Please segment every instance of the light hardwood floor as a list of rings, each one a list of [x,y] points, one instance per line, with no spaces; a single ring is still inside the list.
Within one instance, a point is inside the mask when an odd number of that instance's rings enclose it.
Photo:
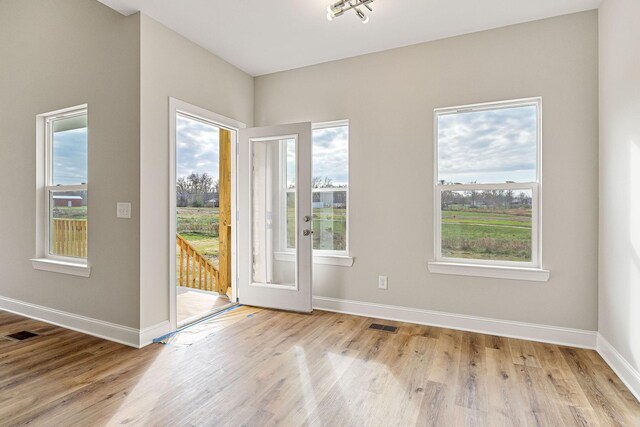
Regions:
[[[373,319],[316,311],[311,316],[266,310],[221,329],[189,347],[181,348],[156,344],[137,350],[0,311],[0,336],[27,329],[42,335],[19,343],[0,339],[0,425],[166,425],[265,426],[272,425],[379,426],[543,425],[548,426],[595,425],[640,425],[640,405],[596,352],[424,326],[384,321],[379,322],[401,327],[396,334],[366,329]]]
[[[230,302],[229,298],[225,295],[220,296],[216,294],[207,292],[191,290],[189,288],[177,287],[177,321],[179,325],[189,320],[194,320],[215,310],[224,307],[229,306]]]

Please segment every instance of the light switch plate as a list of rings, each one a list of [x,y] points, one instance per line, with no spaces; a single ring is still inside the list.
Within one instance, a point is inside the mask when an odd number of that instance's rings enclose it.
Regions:
[[[117,218],[125,218],[130,219],[131,217],[131,203],[127,202],[118,202],[117,205]]]

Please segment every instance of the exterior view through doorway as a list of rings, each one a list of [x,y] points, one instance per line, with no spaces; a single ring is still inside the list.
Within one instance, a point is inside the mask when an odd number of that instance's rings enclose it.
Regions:
[[[236,138],[236,129],[226,127],[216,115],[194,106],[172,99],[170,103],[171,116],[172,186],[172,226],[170,243],[174,249],[171,256],[173,288],[172,301],[172,322],[174,329],[183,327],[235,304],[232,282],[232,148]]]

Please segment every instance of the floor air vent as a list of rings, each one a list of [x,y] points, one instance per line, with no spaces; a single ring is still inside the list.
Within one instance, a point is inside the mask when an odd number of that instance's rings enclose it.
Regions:
[[[9,335],[8,334],[5,338],[12,340],[20,341],[37,336],[39,335],[28,331],[22,331]]]
[[[370,329],[378,330],[386,332],[395,333],[398,331],[398,327],[374,323],[369,326],[369,330]]]

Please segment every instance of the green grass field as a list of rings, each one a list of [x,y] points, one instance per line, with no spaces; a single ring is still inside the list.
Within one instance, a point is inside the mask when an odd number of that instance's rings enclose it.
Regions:
[[[70,219],[87,219],[87,206],[77,207],[69,207],[63,206],[65,207],[53,207],[53,218]]]
[[[202,208],[182,207],[177,209],[177,231],[201,253],[211,260],[217,261],[219,247],[218,234],[219,208]],[[313,210],[314,249],[335,250],[346,250],[346,209],[317,208]],[[288,237],[289,248],[294,246],[294,209],[289,208]]]
[[[219,208],[203,208],[179,207],[177,210],[177,232],[197,249],[196,250],[215,263],[217,263],[218,258],[219,244],[218,236],[219,212]]]
[[[442,211],[442,254],[446,257],[474,259],[490,259],[514,261],[531,261],[531,209],[494,210],[490,209],[466,209],[454,206]],[[177,208],[177,231],[209,259],[218,260],[218,232],[219,208],[186,208]],[[316,208],[313,212],[314,249],[333,250],[346,250],[346,209]],[[55,218],[85,219],[87,215],[87,207],[54,207]],[[294,209],[288,208],[288,247],[294,247]]]
[[[490,210],[473,209],[475,210],[442,210],[442,255],[446,257],[473,259],[489,259],[526,262],[531,260],[531,234],[532,230],[531,213],[530,209]]]

